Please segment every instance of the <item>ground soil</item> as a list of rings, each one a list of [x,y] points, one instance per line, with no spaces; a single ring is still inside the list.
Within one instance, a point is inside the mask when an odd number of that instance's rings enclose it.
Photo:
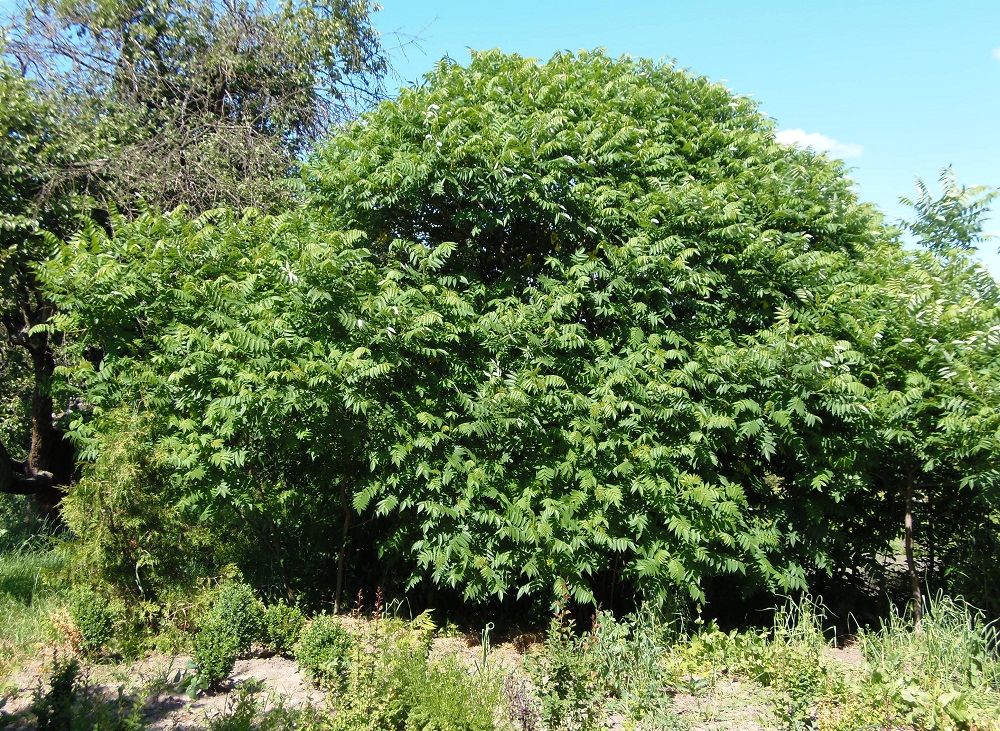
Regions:
[[[83,672],[89,687],[111,702],[121,694],[142,702],[144,719],[151,731],[193,731],[207,729],[212,719],[230,712],[240,691],[251,691],[268,707],[323,708],[327,698],[304,677],[292,659],[260,654],[238,661],[228,682],[215,692],[204,693],[193,699],[180,690],[190,672],[188,656],[152,655],[132,664],[88,664]],[[770,731],[779,727],[766,689],[723,676],[703,688],[673,695],[670,710],[683,717],[692,731]],[[30,711],[33,695],[42,689],[52,663],[52,651],[30,662],[6,681],[5,690],[0,693],[0,729],[26,730],[35,728],[35,720]],[[489,662],[516,675],[520,674],[524,654],[539,645],[539,635],[517,635],[492,645]],[[482,661],[481,637],[470,634],[435,638],[431,651],[432,655],[458,657],[471,667]],[[825,661],[858,668],[863,660],[856,644],[825,650]],[[609,718],[607,727],[612,731],[624,730],[623,719]]]

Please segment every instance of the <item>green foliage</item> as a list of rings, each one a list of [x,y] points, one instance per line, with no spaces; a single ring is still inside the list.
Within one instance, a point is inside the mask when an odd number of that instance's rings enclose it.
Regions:
[[[102,548],[102,555],[150,565],[149,584],[168,584],[213,574],[232,560],[261,585],[283,576],[282,594],[293,588],[308,593],[330,586],[342,540],[341,484],[359,469],[353,449],[364,429],[340,400],[341,373],[364,358],[338,346],[344,329],[329,313],[343,306],[372,274],[365,271],[363,251],[352,248],[359,236],[332,233],[317,221],[215,212],[190,222],[181,212],[164,218],[149,213],[132,223],[117,219],[118,236],[109,240],[101,229],[89,228],[48,271],[65,315],[59,321],[79,334],[73,344],[81,358],[67,374],[94,407],[95,419],[76,421],[73,431],[85,460],[92,461],[94,480],[76,489],[81,512],[100,493],[134,475],[134,488],[114,493],[135,544],[124,552]],[[80,512],[99,536],[117,542],[112,513]],[[90,343],[101,342],[106,354],[98,371],[84,356]],[[93,299],[75,287],[93,277]],[[134,430],[136,438],[114,439],[117,429]],[[122,409],[124,405],[142,405],[137,415]],[[93,543],[89,532],[79,532],[84,544]],[[115,466],[136,465],[116,476]],[[118,582],[128,581],[122,564]],[[172,535],[185,535],[170,548]],[[123,450],[134,445],[134,457]]]
[[[600,679],[602,695],[608,699],[607,705],[623,714],[628,719],[634,719],[642,729],[670,729],[684,726],[669,705],[669,694],[664,678],[664,661],[669,648],[681,638],[682,617],[675,616],[667,623],[661,613],[647,607],[618,621],[608,612],[598,612],[588,648],[588,659]]]
[[[300,667],[313,682],[327,689],[338,690],[343,688],[355,643],[351,635],[336,617],[324,613],[316,616],[302,630],[294,649],[294,656]]]
[[[579,635],[573,621],[565,611],[557,612],[550,625],[544,647],[539,654],[527,658],[526,667],[533,682],[543,728],[550,729],[572,729],[603,728],[609,717],[619,716],[629,728],[666,730],[686,728],[671,705],[670,689],[665,682],[664,663],[672,645],[679,639],[678,624],[665,622],[659,612],[647,607],[620,620],[605,612],[597,613],[591,633]]]
[[[351,662],[344,691],[336,696],[332,728],[336,731],[490,731],[500,727],[501,678],[482,665],[474,673],[453,656],[431,659],[428,653],[430,635],[423,626],[425,618],[409,626],[392,620],[377,618],[364,629],[351,654]]]
[[[216,687],[229,676],[241,652],[240,640],[237,634],[214,614],[210,613],[199,624],[198,631],[193,640],[193,654],[192,661],[197,673],[193,677],[193,685],[188,689],[193,694],[200,690]]]
[[[884,698],[889,699],[905,722],[930,731],[975,728],[990,728],[989,723],[1000,718],[1000,658],[998,654],[998,636],[995,626],[984,624],[981,614],[963,602],[940,597],[929,604],[919,632],[911,632],[908,619],[894,611],[878,632],[861,632],[858,642],[867,662],[868,683]]]
[[[72,216],[81,209],[72,192],[61,185],[53,170],[61,166],[73,166],[81,150],[70,123],[58,116],[58,105],[45,98],[38,88],[0,58],[0,137],[4,141],[0,154],[0,336],[0,474],[0,493],[10,492],[15,470],[27,477],[34,470],[46,471],[66,481],[73,466],[67,462],[50,459],[59,444],[43,444],[54,430],[45,420],[56,409],[46,402],[51,384],[51,358],[46,335],[32,332],[32,328],[46,321],[52,309],[39,289],[34,267],[56,248],[51,234],[64,235],[73,228]],[[32,438],[39,450],[28,467],[17,464],[29,456]],[[42,416],[31,423],[29,403],[33,399]]]
[[[115,613],[107,598],[89,587],[80,586],[74,588],[70,593],[68,610],[80,637],[80,649],[87,655],[97,655],[108,649],[114,636]]]
[[[237,638],[240,652],[245,654],[255,642],[259,642],[265,635],[265,621],[264,606],[256,596],[252,587],[242,582],[237,581],[223,584],[218,590],[210,610],[211,621],[230,627]]]
[[[604,711],[601,692],[603,680],[588,651],[591,637],[577,635],[574,621],[563,610],[554,616],[549,628],[543,652],[528,665],[528,671],[535,684],[540,703],[541,719],[545,728],[561,731],[600,729]]]
[[[429,580],[472,601],[518,596],[596,602],[608,576],[652,602],[703,601],[707,579],[725,577],[744,590],[802,590],[812,574],[870,568],[899,534],[901,484],[916,474],[930,512],[948,516],[935,527],[937,551],[960,557],[998,486],[1000,337],[995,327],[1000,297],[995,283],[966,257],[905,251],[870,208],[858,203],[839,163],[775,142],[772,124],[747,100],[670,66],[594,53],[557,55],[545,64],[494,52],[476,54],[466,68],[445,61],[426,80],[333,136],[308,164],[304,206],[281,216],[214,211],[192,219],[182,212],[113,220],[114,237],[93,224],[67,243],[41,273],[59,312],[52,328],[71,336],[63,376],[96,416],[73,427],[88,459],[101,460],[101,419],[127,405],[141,404],[170,503],[183,523],[203,523],[240,566],[288,589],[323,594],[344,548],[349,582],[362,583],[369,556],[411,588]],[[363,515],[365,531],[351,531],[352,511]],[[95,348],[104,354],[99,368],[84,356]]]
[[[232,544],[223,540],[205,524],[177,510],[178,492],[170,483],[162,452],[153,441],[155,422],[149,413],[123,408],[106,413],[80,427],[91,437],[82,456],[90,461],[83,469],[82,478],[71,486],[61,505],[62,518],[74,534],[72,553],[77,572],[82,576],[105,582],[138,599],[162,601],[179,589],[191,589],[196,577],[215,574],[231,557]]]
[[[902,197],[900,202],[914,209],[914,220],[903,223],[903,227],[915,238],[918,244],[935,253],[944,255],[958,251],[974,252],[979,242],[984,238],[983,227],[989,205],[998,193],[983,186],[966,187],[958,184],[951,167],[943,169],[939,177],[941,193],[937,198],[922,180],[917,180],[917,198]]]
[[[229,676],[237,659],[250,650],[253,643],[261,641],[264,637],[264,608],[251,587],[244,583],[236,581],[223,584],[216,591],[211,605],[198,622],[198,631],[194,638],[193,664],[197,670],[194,690],[215,687]]]
[[[267,641],[271,648],[276,652],[283,655],[291,655],[306,623],[305,616],[298,607],[280,601],[266,607],[263,619]]]
[[[14,457],[18,459],[23,458],[25,446],[29,443],[30,405],[31,381],[28,360],[22,348],[12,347],[6,338],[0,341],[0,434],[6,435],[5,444]],[[8,528],[8,521],[0,517],[0,531]],[[5,503],[11,500],[10,496],[2,496]]]

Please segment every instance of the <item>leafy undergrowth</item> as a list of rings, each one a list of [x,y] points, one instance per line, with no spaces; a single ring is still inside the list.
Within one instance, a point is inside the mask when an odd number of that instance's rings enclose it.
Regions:
[[[135,687],[125,695],[90,685],[86,658],[105,657],[95,643],[122,644],[111,636],[121,624],[109,623],[69,593],[70,610],[86,627],[71,629],[79,655],[56,660],[42,688],[16,721],[26,728],[134,730],[157,728],[146,705],[153,692],[222,699],[200,727],[223,731],[607,731],[875,731],[995,731],[1000,729],[1000,672],[996,632],[964,603],[940,597],[929,605],[920,632],[914,632],[909,617],[893,613],[879,630],[861,631],[853,643],[854,662],[847,662],[828,643],[821,609],[807,600],[785,606],[767,631],[724,632],[713,625],[692,630],[682,622],[648,610],[621,619],[599,612],[588,629],[580,628],[566,611],[556,613],[543,639],[524,651],[492,646],[490,632],[463,639],[437,627],[428,612],[406,622],[380,609],[369,615],[304,617],[286,606],[266,607],[246,585],[231,582],[212,589],[201,602],[204,620],[193,622],[195,656],[187,669],[153,687]],[[6,556],[2,565],[6,595],[34,600],[37,614],[65,595],[44,588],[43,576],[59,567],[58,558],[44,552],[37,556]],[[284,697],[267,691],[266,683],[253,683],[233,671],[233,657],[266,657],[282,653],[312,697]],[[23,630],[20,643],[51,637],[49,629]]]

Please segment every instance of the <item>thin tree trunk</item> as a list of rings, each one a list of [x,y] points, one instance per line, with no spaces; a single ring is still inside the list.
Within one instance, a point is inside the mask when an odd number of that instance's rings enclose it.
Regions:
[[[905,554],[912,595],[914,626],[916,631],[920,631],[922,616],[922,594],[919,575],[916,566],[914,556],[914,506],[915,500],[912,470],[908,470],[906,479],[905,512],[904,528],[905,526],[904,545]]]
[[[344,519],[342,531],[342,544],[339,552],[337,570],[334,603],[334,614],[339,613],[345,571],[346,555],[348,543],[348,535],[351,525],[352,507],[348,499],[346,482],[341,484],[341,502],[344,512]]]

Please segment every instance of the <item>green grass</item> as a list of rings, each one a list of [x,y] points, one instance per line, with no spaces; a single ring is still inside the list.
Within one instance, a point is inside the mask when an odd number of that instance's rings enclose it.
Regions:
[[[995,625],[985,623],[981,614],[963,601],[940,596],[927,604],[920,631],[914,632],[910,617],[893,611],[878,631],[860,633],[859,644],[867,664],[868,684],[877,688],[892,701],[908,721],[927,728],[973,727],[984,728],[986,719],[1000,719],[1000,657],[997,653],[999,636]]]
[[[64,605],[66,588],[60,575],[65,565],[65,558],[51,540],[38,538],[24,543],[15,549],[0,553],[0,616],[3,620],[0,624],[0,681],[25,658],[35,655],[38,644],[54,639],[54,632],[50,618],[51,614]]]

